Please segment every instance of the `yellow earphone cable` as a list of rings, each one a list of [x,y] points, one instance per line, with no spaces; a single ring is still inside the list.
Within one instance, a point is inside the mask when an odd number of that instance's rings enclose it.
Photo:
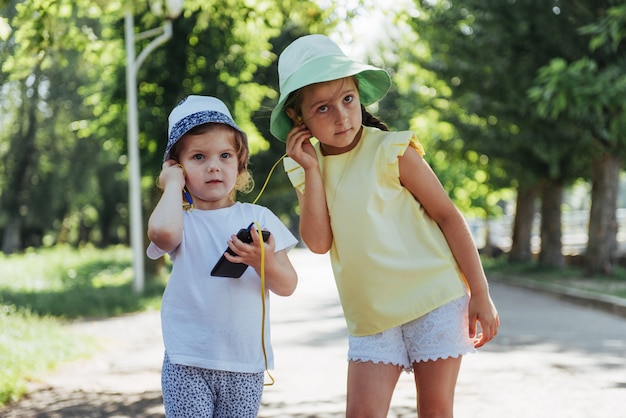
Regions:
[[[261,280],[261,287],[262,309],[262,345],[264,357],[266,371],[272,383],[265,383],[264,386],[272,386],[275,382],[275,380],[269,371],[265,341],[265,319],[266,315],[265,290],[265,248],[260,225],[255,221],[255,226],[261,240],[261,272],[260,276]]]
[[[280,162],[281,161],[286,157],[287,157],[287,154],[285,154],[280,157],[272,167],[269,172],[263,186],[256,197],[252,203],[254,204],[257,202],[264,191],[274,170]]]
[[[272,383],[264,383],[264,386],[272,386],[275,382],[275,380],[269,371],[265,341],[265,325],[266,309],[265,292],[266,294],[265,285],[265,248],[260,225],[255,221],[255,226],[261,241],[261,272],[260,276],[261,288],[262,310],[262,332],[261,339],[266,371]],[[274,170],[277,166],[287,155],[283,154],[273,165],[268,174],[263,186],[252,203],[253,205],[258,201],[265,189]]]

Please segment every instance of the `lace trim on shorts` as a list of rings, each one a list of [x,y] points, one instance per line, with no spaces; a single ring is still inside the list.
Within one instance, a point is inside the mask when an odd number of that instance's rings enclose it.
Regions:
[[[457,358],[463,355],[475,352],[473,339],[469,338],[469,331],[468,308],[469,296],[466,295],[436,309],[417,319],[402,325],[374,335],[361,337],[349,336],[349,345],[348,360],[396,365],[407,371],[412,371],[412,364],[416,362],[429,361],[448,358]]]

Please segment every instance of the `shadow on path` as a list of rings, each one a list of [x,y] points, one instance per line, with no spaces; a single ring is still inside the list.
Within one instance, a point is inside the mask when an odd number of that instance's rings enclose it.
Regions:
[[[49,388],[40,390],[24,398],[17,404],[4,409],[0,411],[3,418],[102,418],[106,417],[127,418],[165,418],[162,406],[161,391],[155,391],[135,394],[119,393],[103,393],[79,391],[66,391],[55,388]]]

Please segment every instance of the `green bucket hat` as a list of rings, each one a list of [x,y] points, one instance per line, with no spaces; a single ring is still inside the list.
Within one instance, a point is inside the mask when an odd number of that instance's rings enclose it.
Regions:
[[[289,131],[292,127],[292,122],[287,115],[284,106],[286,100],[291,93],[303,87],[316,83],[330,81],[352,76],[357,77],[360,99],[361,103],[366,106],[383,98],[391,86],[391,80],[389,75],[385,70],[357,62],[347,57],[339,47],[325,35],[307,35],[297,39],[285,48],[279,57],[278,64],[280,95],[279,101],[271,113],[270,124],[270,131],[278,139],[284,142]]]

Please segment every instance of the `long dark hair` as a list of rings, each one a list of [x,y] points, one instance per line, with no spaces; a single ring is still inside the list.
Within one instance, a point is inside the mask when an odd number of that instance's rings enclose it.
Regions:
[[[387,131],[389,130],[386,124],[381,121],[375,117],[367,111],[364,105],[361,105],[362,117],[362,124],[365,126],[374,127],[379,129],[383,131]]]

